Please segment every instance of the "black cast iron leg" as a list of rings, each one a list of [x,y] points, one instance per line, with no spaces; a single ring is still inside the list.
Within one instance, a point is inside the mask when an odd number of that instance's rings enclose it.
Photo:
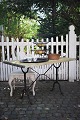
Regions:
[[[58,83],[60,92],[63,96],[63,94],[61,88],[61,86],[59,82],[58,81],[58,69],[61,65],[61,62],[58,67],[53,64],[53,65],[56,69],[56,81],[54,81],[51,91],[53,91],[56,83],[57,85]]]
[[[63,96],[63,92],[62,92],[60,83],[58,82],[60,92]]]
[[[22,68],[22,71],[24,75],[24,89],[22,90],[21,99],[23,98],[24,94],[27,94],[28,99],[30,104],[32,104],[32,103],[29,96],[29,89],[26,88],[26,75],[29,69],[28,67],[26,73],[25,70],[24,72]]]

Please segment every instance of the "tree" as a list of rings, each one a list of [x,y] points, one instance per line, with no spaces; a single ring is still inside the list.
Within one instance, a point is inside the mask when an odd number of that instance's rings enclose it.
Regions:
[[[79,22],[80,20],[80,0],[50,0],[42,1],[44,0],[3,0],[3,4],[7,6],[5,7],[4,6],[3,12],[5,8],[6,8],[7,13],[8,12],[12,11],[15,15],[16,14],[24,15],[31,19],[34,19],[40,23],[40,28],[39,33],[40,37],[48,37],[56,35],[65,34],[68,32],[68,26],[71,24],[75,25],[76,29],[76,31],[79,35],[80,33],[80,28],[79,30],[80,26]],[[37,16],[34,15],[40,13],[37,18]],[[43,18],[42,16],[43,13]]]
[[[24,11],[21,10],[20,12],[21,5],[19,3],[19,7],[16,7],[16,5],[21,1],[16,1],[14,0],[13,2],[9,1],[5,1],[1,2],[0,7],[1,5],[0,9],[1,7],[0,12],[1,10],[0,15],[1,19],[0,20],[0,24],[3,24],[4,28],[4,34],[10,37],[15,37],[22,38],[20,37],[29,38],[36,37],[37,35],[37,29],[39,28],[38,25],[38,24],[34,18],[36,18],[36,14],[34,13],[32,12],[34,11],[29,10],[30,8],[28,9],[27,7],[27,11],[24,13],[25,15],[25,16],[23,20],[21,19],[23,15],[23,13]],[[15,2],[15,6],[14,3],[14,1]],[[28,16],[27,14],[28,12]],[[3,15],[4,13],[4,17]],[[32,25],[31,23],[32,21]],[[14,5],[14,8],[13,6]]]
[[[80,1],[78,0],[75,1],[75,0],[50,0],[51,1],[47,0],[45,1],[41,0],[41,1],[38,0],[36,3],[36,5],[39,9],[41,13],[42,11],[45,15],[45,18],[42,19],[42,18],[39,19],[41,24],[41,28],[40,30],[41,36],[43,32],[44,33],[43,36],[51,36],[63,34],[66,34],[68,31],[69,24],[70,26],[71,24],[75,25],[76,29],[76,31],[79,35],[80,33],[80,23],[79,25],[80,17]],[[45,34],[46,32],[46,35]]]
[[[69,25],[73,24],[74,26],[75,24],[76,29],[76,31],[79,35],[80,33],[80,23],[79,25],[80,17],[80,0],[75,0],[77,1],[73,0],[70,1],[70,0],[65,1],[67,0],[61,1],[63,0],[60,0],[61,5],[60,8],[59,13],[62,19],[63,19],[68,22]]]
[[[20,26],[19,24],[20,28],[18,29],[20,29],[19,33],[20,31],[20,35],[18,36],[22,36],[24,38],[28,38],[29,39],[33,38],[37,38],[37,35],[39,27],[38,22],[37,24],[36,20],[28,18],[24,18],[24,16],[22,16],[20,20]]]

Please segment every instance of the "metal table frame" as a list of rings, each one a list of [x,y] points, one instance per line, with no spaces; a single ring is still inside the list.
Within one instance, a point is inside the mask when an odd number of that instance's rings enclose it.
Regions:
[[[58,80],[58,70],[61,65],[62,62],[67,62],[75,60],[75,58],[61,58],[58,60],[49,60],[49,61],[36,64],[37,63],[27,63],[29,64],[25,63],[21,63],[18,61],[3,61],[3,63],[14,66],[20,67],[24,75],[24,89],[22,91],[21,98],[23,98],[25,91],[27,94],[27,96],[30,104],[32,104],[31,99],[30,101],[29,91],[34,82],[37,81],[40,76],[43,75],[44,75],[50,79],[46,74],[52,67],[55,67],[56,71],[56,79],[53,84],[51,91],[54,89],[55,84],[58,84],[59,86],[60,93],[63,94],[61,90],[61,86]],[[26,85],[26,74],[28,73],[29,69],[31,69],[38,74],[37,79],[36,77],[35,81],[34,80],[28,88]],[[47,65],[47,64],[51,64],[49,68],[42,74],[39,73],[32,68],[32,67],[36,66]],[[57,66],[55,66],[55,62],[56,63],[60,64]],[[28,69],[25,71],[22,69],[24,68]]]
[[[61,86],[58,80],[58,69],[61,65],[61,64],[60,62],[58,66],[55,66],[55,64],[53,64],[42,74],[39,73],[32,68],[28,68],[31,69],[38,74],[38,75],[35,81],[33,82],[37,81],[38,78],[42,75],[43,75],[49,78],[49,79],[51,78],[46,75],[46,73],[53,67],[55,67],[56,71],[56,79],[53,84],[53,86],[51,90],[52,92],[56,83],[57,85],[58,83],[60,92],[63,96],[63,94],[61,88]]]

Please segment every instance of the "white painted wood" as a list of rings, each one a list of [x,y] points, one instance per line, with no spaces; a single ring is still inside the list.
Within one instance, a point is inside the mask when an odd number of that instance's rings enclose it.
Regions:
[[[75,28],[72,24],[69,28],[70,32],[69,30],[69,57],[72,58],[76,58],[76,39],[75,30],[74,32]],[[76,69],[75,71],[76,67],[76,61],[72,62],[74,61],[70,62],[69,63],[69,81],[74,82],[74,80],[76,76]],[[73,71],[73,72],[72,73],[72,71]],[[73,73],[74,73],[74,74],[73,75]]]
[[[2,41],[1,45],[2,43],[2,61],[6,60],[5,59],[5,55],[4,44],[4,36],[2,36],[1,43]],[[5,79],[5,73],[6,75],[5,70],[5,66],[2,62],[1,64],[1,68],[2,66],[1,71],[1,75],[3,82]]]
[[[58,55],[59,50],[58,49],[58,35],[56,38],[56,52]]]
[[[15,87],[23,87],[23,83],[24,75],[21,70],[20,71],[16,71],[11,73],[9,77],[9,82],[8,83],[10,87],[10,96],[13,96],[13,89],[14,91]],[[35,76],[33,72],[31,71],[29,71],[26,75],[26,82],[29,82],[28,85],[32,83],[33,81],[34,83],[33,82],[32,88],[33,96],[35,96],[35,85],[36,85]],[[18,85],[16,85],[17,82]],[[20,85],[21,85],[22,86],[20,86]],[[35,81],[35,82],[34,82],[34,81]]]
[[[46,47],[47,51],[47,54],[49,54],[49,39],[47,37],[46,41],[47,43]]]
[[[76,41],[77,37],[76,33],[75,35],[74,27],[73,27],[68,29],[70,30],[69,33],[69,37],[67,33],[66,35],[66,41],[64,41],[64,37],[62,34],[61,39],[61,43],[59,40],[60,36],[58,37],[57,35],[56,40],[56,42],[54,42],[54,38],[52,37],[50,41],[52,42],[49,42],[49,38],[46,39],[46,42],[48,42],[46,45],[46,47],[48,50],[50,45],[51,49],[51,53],[54,53],[54,46],[56,46],[56,53],[60,52],[59,51],[58,47],[61,46],[61,56],[64,56],[64,52],[63,50],[64,46],[66,47],[65,56],[68,57],[72,57],[76,58],[76,45],[78,46],[79,44],[79,61],[75,61],[67,63],[67,62],[63,64],[63,62],[59,70],[59,77],[60,81],[62,79],[63,81],[63,79],[67,80],[69,76],[69,81],[74,81],[74,79],[80,79],[80,72],[79,74],[80,68],[80,47],[79,43],[80,39],[79,37],[79,41]],[[2,61],[5,60],[5,46],[7,49],[7,60],[11,60],[18,59],[18,54],[20,50],[21,47],[21,49],[24,48],[26,45],[27,49],[27,54],[30,54],[30,47],[33,51],[34,50],[34,46],[35,46],[33,38],[31,42],[28,39],[25,43],[23,38],[21,42],[19,42],[19,39],[15,40],[13,37],[10,43],[8,38],[9,37],[5,38],[5,42],[4,40],[4,36],[2,36],[2,41],[0,42],[0,46],[2,46]],[[5,65],[2,63],[1,62],[0,70],[1,68],[0,73],[1,78],[2,82],[4,80],[8,80],[8,74],[10,74],[10,73],[13,69],[17,69],[17,67],[13,67]],[[48,64],[47,66],[37,67],[36,68],[37,71],[41,73],[45,72],[45,71],[49,66]],[[51,68],[53,69],[51,70],[47,73],[51,78],[55,79],[55,68]],[[9,52],[9,48],[11,45],[12,53],[12,58],[10,58]],[[40,41],[44,42],[44,39],[41,40],[37,39],[36,42],[40,42]],[[40,49],[37,46],[35,47],[38,49]],[[47,55],[49,52],[50,51],[47,51]],[[16,51],[15,53],[15,49],[17,47]],[[34,51],[32,53],[34,56]],[[51,71],[53,70],[54,72]],[[69,70],[69,75],[68,73]]]
[[[34,43],[34,39],[32,39],[32,56],[35,56],[34,45],[35,47]]]
[[[68,45],[69,43],[68,38],[68,34],[66,34],[66,44],[65,42],[66,46],[66,51],[65,54],[66,52],[65,56],[68,57]],[[66,61],[65,66],[65,70],[66,68],[65,73],[66,75],[65,80],[68,80],[68,63]]]
[[[12,37],[11,41],[12,39],[12,61],[14,59],[15,61],[16,57],[15,54],[15,50],[14,39]]]
[[[79,81],[80,79],[80,35],[79,37]]]
[[[52,36],[51,41],[51,53],[54,53],[53,46],[53,40],[54,40]]]

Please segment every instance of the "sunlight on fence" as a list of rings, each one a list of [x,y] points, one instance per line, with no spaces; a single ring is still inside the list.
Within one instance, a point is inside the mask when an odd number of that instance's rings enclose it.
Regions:
[[[20,42],[18,38],[15,40],[13,37],[10,42],[8,37],[1,36],[3,37],[1,37],[0,48],[0,79],[1,81],[5,81],[8,80],[9,75],[13,70],[14,69],[16,68],[8,65],[5,65],[1,62],[5,60],[9,60],[13,59],[11,60],[19,59],[18,56],[20,50],[25,51],[25,52],[27,55],[30,54],[34,55],[35,53],[35,49],[38,49],[38,46],[35,45],[34,42],[39,42],[39,39],[36,40],[32,39],[31,41],[27,40],[26,43],[23,38]],[[79,58],[79,41],[77,35],[75,33],[74,26],[70,26],[69,29],[69,34],[64,35],[66,36],[61,35],[63,36],[57,36],[54,38],[53,36],[51,39],[47,38],[46,39],[42,39],[42,42],[47,42],[46,46],[42,49],[44,50],[47,50],[47,55],[49,52],[54,53],[59,53],[63,58],[64,56],[66,57]],[[62,63],[62,64],[59,70],[59,79],[62,80],[66,80],[70,79],[68,80],[75,81],[72,79],[79,80],[79,59],[77,60],[72,62],[66,63]],[[47,70],[49,65],[46,66],[45,64],[45,66],[35,67],[35,70],[39,72],[40,73],[41,73],[45,72],[46,68]],[[55,68],[53,68],[52,67],[53,71],[51,70],[47,72],[47,74],[51,79],[55,79]],[[42,76],[41,76],[40,79],[49,79]]]

